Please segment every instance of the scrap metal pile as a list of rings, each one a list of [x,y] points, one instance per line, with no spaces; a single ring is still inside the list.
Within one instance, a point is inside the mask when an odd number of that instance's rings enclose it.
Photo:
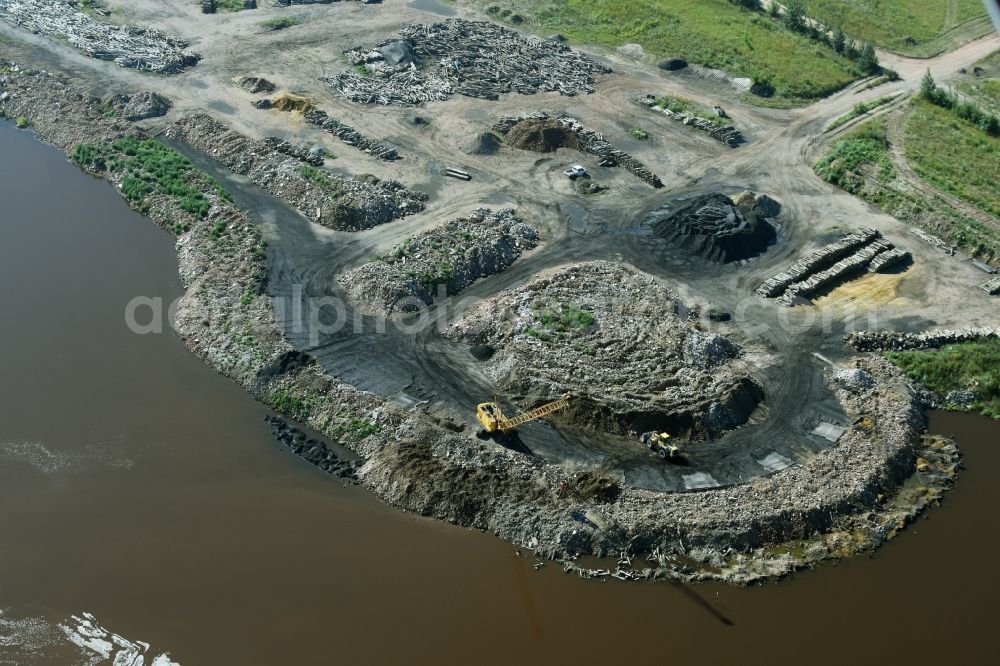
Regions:
[[[442,23],[409,26],[400,31],[401,39],[384,41],[373,47],[356,47],[345,52],[350,64],[362,71],[341,73],[338,77],[323,79],[353,101],[368,104],[408,106],[434,100],[447,100],[454,94],[494,100],[501,94],[516,92],[527,95],[542,91],[553,91],[570,96],[582,93],[593,93],[594,73],[609,73],[610,69],[560,43],[522,35],[494,23],[452,19]]]
[[[726,125],[718,123],[690,114],[672,111],[658,104],[655,96],[648,95],[637,100],[641,104],[668,117],[705,132],[710,136],[732,148],[737,147],[747,141],[742,133],[731,125]]]
[[[313,110],[305,113],[303,117],[305,121],[318,126],[335,136],[346,144],[368,153],[377,159],[392,161],[401,158],[396,150],[363,135],[353,128],[329,116],[323,110]]]
[[[123,67],[172,74],[194,65],[201,59],[200,55],[183,51],[189,43],[152,29],[104,23],[60,0],[0,0],[0,19],[27,30],[64,40],[90,57],[114,62]]]
[[[549,152],[560,147],[568,147],[592,154],[599,158],[601,166],[621,166],[648,184],[656,188],[664,187],[662,181],[640,162],[604,139],[603,135],[587,128],[574,118],[567,116],[552,117],[542,111],[520,116],[503,118],[493,126],[493,130],[509,139],[514,147],[541,152]]]
[[[352,300],[382,314],[418,310],[431,303],[441,290],[453,296],[477,280],[506,270],[522,253],[538,245],[537,230],[516,217],[513,209],[492,210],[483,208],[474,211],[466,218],[455,219],[403,242],[386,255],[349,272],[340,278]]]
[[[330,228],[347,231],[365,230],[422,211],[427,198],[425,194],[408,190],[399,182],[368,177],[363,180],[342,176],[316,168],[308,154],[289,146],[250,139],[205,114],[199,114],[183,119],[171,126],[163,135],[170,140],[185,142],[206,155],[219,161],[235,173],[246,176],[258,185],[295,208],[314,221]]]
[[[573,403],[563,414],[579,426],[623,434],[656,430],[690,434],[696,438],[713,438],[744,423],[763,398],[763,391],[740,360],[741,349],[727,337],[698,330],[678,295],[652,277],[611,262],[600,261],[569,266],[552,275],[496,295],[476,305],[448,330],[450,338],[493,351],[484,369],[506,396],[531,396],[530,401],[556,398],[566,393],[573,394]]]
[[[789,307],[818,295],[839,283],[847,280],[866,269],[871,272],[885,271],[910,259],[910,253],[898,249],[881,237],[880,232],[873,228],[861,227],[858,231],[811,253],[791,266],[788,270],[771,277],[758,287],[756,294],[769,298],[777,298],[779,302]]]

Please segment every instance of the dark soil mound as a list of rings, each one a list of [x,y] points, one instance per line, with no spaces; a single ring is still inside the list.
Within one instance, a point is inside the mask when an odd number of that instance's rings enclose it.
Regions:
[[[650,221],[654,234],[689,249],[694,253],[709,260],[724,263],[751,258],[762,254],[776,238],[775,229],[753,209],[738,206],[728,197],[720,193],[713,193],[699,196],[676,207],[655,212]]]
[[[273,92],[276,88],[275,84],[263,78],[247,76],[238,79],[237,84],[243,89],[250,93],[255,94],[265,92]]]
[[[500,149],[502,144],[499,138],[494,134],[490,132],[483,132],[472,137],[462,148],[464,153],[474,155],[495,155]]]
[[[557,120],[556,119],[526,119],[519,122],[512,127],[506,135],[508,140],[516,148],[542,153],[553,152],[559,148],[570,148],[581,151],[581,143],[576,133]]]

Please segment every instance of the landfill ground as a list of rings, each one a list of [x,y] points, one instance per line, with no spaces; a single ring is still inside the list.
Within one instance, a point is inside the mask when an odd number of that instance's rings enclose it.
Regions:
[[[473,282],[457,297],[437,300],[423,316],[452,323],[484,300],[581,262],[608,261],[660,280],[690,309],[692,326],[728,338],[741,349],[740,366],[762,387],[764,398],[744,422],[707,440],[674,433],[685,451],[682,463],[665,462],[638,443],[637,433],[607,432],[580,426],[564,415],[522,426],[515,441],[486,443],[573,473],[592,472],[614,479],[626,488],[662,492],[734,487],[813,461],[838,445],[815,430],[823,423],[850,430],[859,418],[859,401],[844,399],[829,377],[855,365],[856,353],[842,342],[851,329],[874,328],[906,332],[997,326],[1000,302],[978,288],[987,276],[962,257],[948,255],[915,236],[909,227],[818,178],[810,167],[828,141],[822,129],[857,103],[892,93],[914,91],[927,67],[939,83],[999,47],[994,35],[928,61],[883,54],[882,63],[897,70],[903,79],[863,92],[861,82],[804,109],[777,110],[740,104],[737,91],[717,82],[671,74],[602,49],[572,46],[613,70],[595,77],[595,94],[507,94],[494,101],[460,96],[412,107],[363,105],[351,102],[321,80],[350,69],[341,51],[391,38],[404,26],[446,18],[399,0],[379,4],[335,3],[205,15],[189,0],[111,0],[115,21],[146,25],[185,39],[203,59],[181,73],[155,76],[87,57],[66,44],[0,23],[0,48],[13,59],[65,75],[96,95],[153,89],[173,102],[167,115],[140,124],[155,135],[182,119],[203,112],[250,138],[279,137],[299,146],[320,146],[334,156],[325,167],[335,174],[397,181],[428,196],[424,210],[363,231],[338,231],[317,224],[290,204],[182,141],[167,142],[222,183],[238,205],[263,227],[268,247],[268,295],[289,307],[279,315],[289,345],[316,358],[327,376],[388,400],[404,411],[443,423],[476,448],[475,404],[493,399],[498,389],[468,345],[445,336],[437,324],[404,331],[390,323],[382,333],[366,304],[347,294],[342,277],[409,239],[480,208],[509,209],[538,232],[539,244],[521,253],[505,269]],[[656,211],[716,191],[733,198],[747,190],[774,198],[782,208],[773,221],[777,240],[763,253],[744,261],[718,263],[652,233],[645,221]],[[806,304],[788,307],[753,294],[758,285],[810,252],[862,226],[876,228],[887,241],[912,253],[912,264],[895,272],[864,274]],[[663,181],[655,188],[619,167],[600,166],[596,156],[568,149],[541,154],[501,144],[489,155],[468,149],[500,119],[535,112],[572,117],[639,161]],[[641,95],[666,93],[683,96],[708,108],[722,106],[747,140],[736,149],[635,102]],[[347,145],[294,112],[257,109],[250,102],[284,92],[303,96],[331,116],[397,151],[402,159],[387,162]],[[291,302],[302,301],[301,319],[308,322],[318,301],[338,296],[348,325],[329,333],[295,325]],[[607,191],[581,195],[562,171],[578,163]],[[277,93],[252,94],[232,82],[243,76],[263,77],[277,85]],[[538,404],[537,396],[497,395],[511,413]],[[261,28],[262,21],[284,15],[301,17],[302,23],[276,32]],[[476,525],[513,539],[518,532],[484,523]],[[444,176],[447,166],[469,173],[469,182]],[[708,312],[729,313],[729,321],[715,321]],[[649,138],[638,139],[631,129],[641,128]],[[608,347],[602,354],[628,353]],[[405,507],[409,498],[390,498]]]

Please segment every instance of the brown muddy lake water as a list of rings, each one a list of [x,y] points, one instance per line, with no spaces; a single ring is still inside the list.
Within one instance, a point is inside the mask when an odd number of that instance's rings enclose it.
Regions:
[[[264,408],[188,352],[176,334],[136,335],[125,326],[125,305],[135,296],[161,297],[167,303],[181,293],[171,236],[128,209],[113,188],[80,172],[60,153],[5,125],[0,128],[0,648],[0,664],[92,664],[56,628],[74,615],[91,612],[103,626],[181,664],[492,663],[722,662],[749,663],[993,662],[1000,574],[993,564],[1000,507],[1000,426],[981,417],[940,413],[932,417],[932,431],[956,435],[968,465],[946,501],[875,556],[826,566],[779,583],[752,588],[585,581],[514,555],[514,547],[492,537],[402,513],[379,503],[360,487],[346,487],[290,455],[272,439]]]

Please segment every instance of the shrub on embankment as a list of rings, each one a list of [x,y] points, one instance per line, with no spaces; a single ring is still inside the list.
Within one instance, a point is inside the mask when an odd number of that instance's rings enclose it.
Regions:
[[[908,351],[887,353],[887,357],[913,379],[920,382],[943,398],[950,409],[975,410],[993,418],[1000,419],[1000,339],[982,339],[982,340],[951,345],[935,350]]]
[[[144,212],[146,198],[155,193],[167,195],[176,198],[181,209],[200,218],[205,218],[211,206],[205,192],[212,192],[229,201],[229,196],[218,183],[198,169],[179,153],[151,138],[139,138],[133,135],[126,135],[112,142],[78,144],[72,154],[72,160],[81,166],[90,168],[98,173],[106,171],[121,176],[120,189],[128,201]]]

